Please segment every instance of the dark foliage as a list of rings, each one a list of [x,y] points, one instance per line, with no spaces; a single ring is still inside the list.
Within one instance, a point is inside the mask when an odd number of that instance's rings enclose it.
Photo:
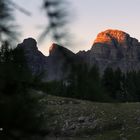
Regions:
[[[11,7],[9,3],[10,3],[10,0],[0,0],[0,41],[3,42],[1,41],[5,41],[7,40],[11,42],[12,41],[13,43],[16,39],[17,41],[17,36],[16,27],[17,27],[14,22],[14,18],[13,13],[14,10],[13,7]]]
[[[69,21],[68,20],[68,14],[69,16],[68,9],[68,2],[65,0],[44,0],[43,7],[45,9],[47,18],[48,18],[48,25],[45,30],[41,35],[39,39],[39,41],[42,41],[48,33],[49,34],[50,34],[53,40],[59,44],[64,45],[68,44],[67,43],[67,40],[69,37],[66,26],[67,25]]]
[[[110,68],[107,68],[104,73],[102,80],[102,83],[105,90],[105,94],[108,94],[112,99],[112,101],[123,102],[132,101],[130,102],[136,101],[140,101],[140,86],[139,88],[140,82],[140,72],[133,71],[125,73],[122,73],[120,69],[118,67],[118,69],[114,71]]]
[[[7,136],[12,131],[16,130],[25,131],[37,131],[40,125],[41,121],[42,118],[38,116],[37,118],[37,114],[40,110],[41,112],[40,106],[38,103],[38,99],[31,89],[34,81],[33,82],[34,79],[26,63],[23,50],[19,48],[13,49],[9,49],[9,45],[6,41],[1,47],[0,54],[0,128],[3,128],[3,134],[8,133]],[[1,134],[0,137],[1,139]]]
[[[138,71],[139,72],[131,71],[133,72],[122,73],[120,69],[113,70],[112,68],[107,68],[102,76],[100,76],[99,72],[98,67],[94,66],[88,70],[87,66],[82,64],[83,65],[74,65],[71,70],[71,72],[68,78],[59,82],[57,81],[47,83],[43,83],[40,87],[46,92],[50,94],[55,95],[67,97],[96,101],[103,102],[133,102],[140,101],[140,72]]]

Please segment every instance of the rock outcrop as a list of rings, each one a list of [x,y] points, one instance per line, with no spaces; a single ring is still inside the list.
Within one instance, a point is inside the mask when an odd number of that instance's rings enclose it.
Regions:
[[[52,45],[49,50],[49,56],[47,58],[47,71],[48,79],[49,81],[54,80],[58,80],[66,78],[67,76],[70,71],[72,64],[77,63],[79,59],[78,58],[73,52],[61,46],[56,44],[52,44]]]
[[[31,70],[33,74],[37,74],[37,75],[42,73],[46,68],[46,64],[47,62],[46,58],[38,49],[36,40],[35,40],[32,38],[26,38],[28,39],[24,39],[24,40],[20,45],[19,43],[17,47],[19,47],[23,49],[25,56],[27,60],[28,65]]]

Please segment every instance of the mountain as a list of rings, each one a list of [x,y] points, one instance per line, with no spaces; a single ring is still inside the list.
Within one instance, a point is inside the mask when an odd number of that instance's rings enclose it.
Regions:
[[[24,39],[24,41],[16,46],[23,49],[25,56],[27,60],[28,65],[31,70],[33,74],[38,74],[42,72],[46,67],[46,58],[38,49],[36,40],[35,40],[32,38],[26,38],[28,39]]]
[[[73,64],[77,64],[80,63],[80,60],[78,56],[71,51],[61,46],[56,44],[52,44],[52,45],[49,50],[49,56],[47,58],[47,76],[48,74],[47,80],[51,81],[54,80],[58,80],[66,78],[69,73],[71,68]]]
[[[86,51],[80,51],[76,54],[64,47],[54,43],[50,48],[49,51],[49,56],[45,56],[39,51],[37,47],[37,43],[34,39],[30,38],[24,40],[23,43],[22,43],[17,46],[23,48],[29,66],[33,74],[38,74],[42,73],[43,75],[43,80],[47,81],[51,81],[64,79],[67,78],[67,77],[70,72],[73,65],[76,65],[86,63],[89,67],[89,68],[94,65],[98,66],[101,73],[108,67],[110,67],[114,69],[120,68],[123,72],[131,71],[136,70],[134,71],[140,70],[140,44],[138,40],[134,38],[133,38],[128,34],[122,31],[109,29],[98,34],[90,50]]]
[[[98,65],[100,70],[104,72],[105,68],[110,67],[114,69],[118,68],[118,67],[124,72],[135,70],[139,70],[140,68],[140,44],[137,39],[130,37],[130,35],[122,31],[118,30],[107,30],[98,34],[88,55],[89,55],[89,57],[88,61],[90,64],[91,65],[95,64]]]
[[[22,43],[17,46],[18,47],[22,48],[24,52],[28,65],[31,70],[33,74],[38,75],[42,75],[42,79],[45,81],[51,81],[65,79],[69,73],[71,68],[73,64],[79,63],[80,61],[79,57],[71,51],[61,46],[54,43],[50,48],[49,51],[49,56],[45,56],[38,50],[37,46],[37,42],[32,38],[26,38]]]

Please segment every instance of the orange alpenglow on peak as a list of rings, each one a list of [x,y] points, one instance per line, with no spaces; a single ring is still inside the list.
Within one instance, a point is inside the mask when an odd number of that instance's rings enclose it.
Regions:
[[[53,43],[49,49],[49,54],[50,54],[55,51],[58,47],[59,45],[55,43]]]
[[[51,55],[61,50],[62,49],[64,49],[64,47],[55,43],[53,43],[49,49],[49,54]]]
[[[98,43],[102,43],[109,44],[110,45],[114,39],[118,44],[125,44],[126,43],[128,38],[130,37],[129,34],[125,33],[124,31],[113,29],[109,29],[107,30],[102,32],[98,34],[96,40],[95,38],[94,44]]]
[[[57,44],[55,43],[53,43],[49,49],[49,53],[50,52],[55,48],[56,48]]]

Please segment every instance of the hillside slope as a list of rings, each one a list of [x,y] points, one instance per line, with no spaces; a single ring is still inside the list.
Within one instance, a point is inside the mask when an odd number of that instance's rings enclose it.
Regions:
[[[98,103],[86,101],[77,100],[68,98],[64,98],[52,96],[48,96],[47,98],[42,100],[42,104],[46,104],[46,112],[44,112],[46,120],[46,124],[44,124],[48,131],[50,136],[47,136],[46,139],[53,140],[57,139],[58,140],[90,140],[139,140],[140,136],[140,103]]]

